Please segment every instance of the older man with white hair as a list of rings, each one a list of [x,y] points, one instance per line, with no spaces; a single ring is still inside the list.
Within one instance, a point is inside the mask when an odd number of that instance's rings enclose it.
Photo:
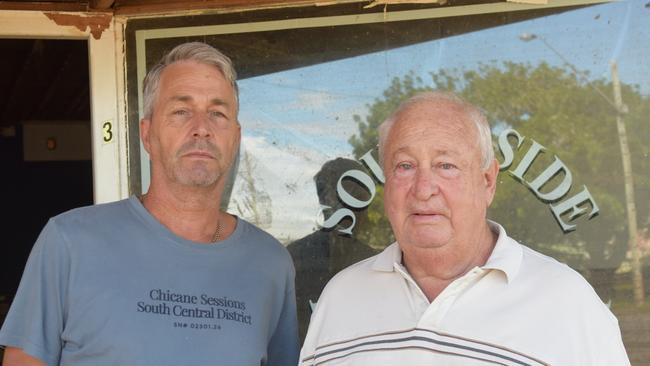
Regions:
[[[386,178],[384,206],[397,241],[381,253],[348,268],[332,279],[323,292],[313,315],[301,354],[300,365],[446,365],[574,365],[594,366],[629,365],[616,319],[585,280],[569,267],[520,244],[508,236],[504,228],[486,218],[488,208],[493,200],[499,168],[492,149],[490,127],[484,114],[476,107],[451,94],[427,91],[406,101],[380,126],[379,154]]]

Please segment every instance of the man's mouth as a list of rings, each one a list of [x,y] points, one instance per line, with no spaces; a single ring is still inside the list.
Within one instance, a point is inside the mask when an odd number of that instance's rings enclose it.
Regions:
[[[210,159],[214,159],[214,156],[210,153],[206,151],[191,151],[184,154],[182,155],[185,157],[197,158]]]
[[[421,223],[430,222],[435,222],[440,220],[444,218],[444,217],[445,216],[438,212],[430,211],[418,211],[411,214],[412,219],[417,222],[423,222]]]

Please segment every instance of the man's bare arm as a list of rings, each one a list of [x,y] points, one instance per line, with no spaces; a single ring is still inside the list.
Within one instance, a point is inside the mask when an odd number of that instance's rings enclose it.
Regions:
[[[2,366],[45,366],[45,364],[37,359],[24,353],[22,349],[13,347],[7,347],[4,352],[4,354]]]

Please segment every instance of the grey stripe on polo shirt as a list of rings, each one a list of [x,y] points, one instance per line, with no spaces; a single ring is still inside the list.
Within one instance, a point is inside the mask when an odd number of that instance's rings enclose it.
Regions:
[[[548,364],[535,358],[504,347],[426,329],[415,328],[406,330],[367,335],[359,338],[332,343],[319,347],[314,355],[307,357],[302,361],[310,365],[325,365],[329,362],[361,353],[370,352],[381,352],[404,349],[419,349],[426,351],[479,360],[497,365],[510,366],[548,366]]]

